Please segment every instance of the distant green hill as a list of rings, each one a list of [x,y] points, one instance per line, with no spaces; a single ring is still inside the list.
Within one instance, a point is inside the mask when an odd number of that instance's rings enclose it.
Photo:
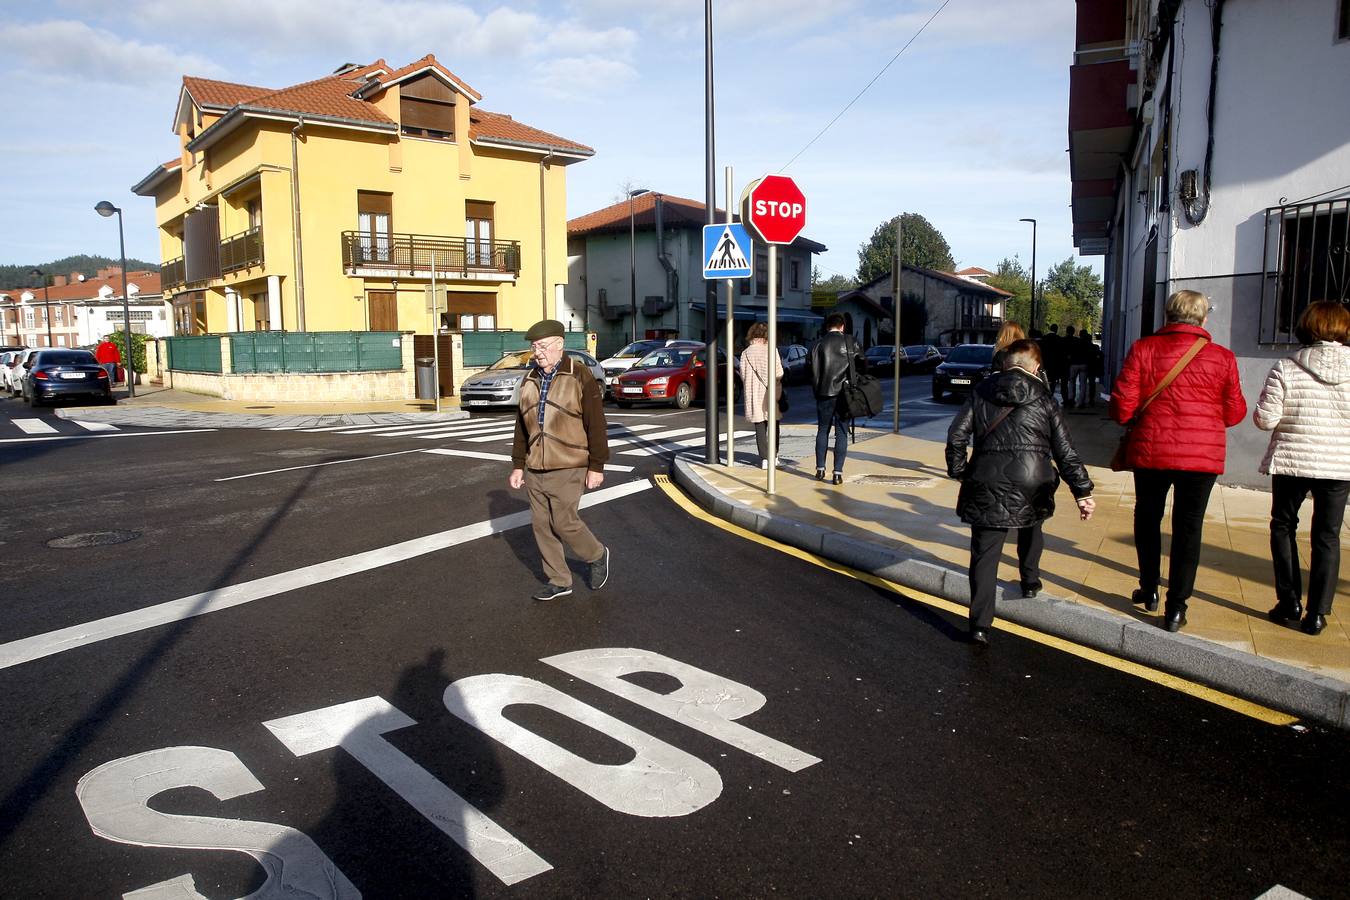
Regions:
[[[112,265],[118,265],[120,261],[103,256],[73,255],[65,258],[44,263],[20,265],[0,265],[0,287],[16,288],[38,286],[42,281],[28,274],[35,268],[49,275],[66,275],[72,272],[79,272],[92,277],[99,269]],[[128,258],[127,263],[128,271],[148,270],[159,271],[159,264]]]

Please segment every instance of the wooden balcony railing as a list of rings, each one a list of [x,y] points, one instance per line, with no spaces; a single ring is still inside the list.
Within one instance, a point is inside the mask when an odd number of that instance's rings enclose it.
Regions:
[[[262,227],[258,226],[220,241],[220,266],[222,274],[264,263],[263,233]]]
[[[180,256],[161,265],[161,288],[168,289],[185,285],[184,268],[184,258]]]
[[[986,330],[996,330],[1001,328],[1003,321],[1001,317],[995,316],[963,314],[961,317],[961,327],[966,328]]]
[[[372,234],[368,232],[348,231],[342,233],[343,266],[346,270],[371,269],[395,272],[430,272],[434,260],[437,272],[452,276],[456,272],[467,278],[473,274],[499,274],[505,276],[518,276],[520,272],[520,247],[518,241],[472,240],[456,237],[398,233]]]

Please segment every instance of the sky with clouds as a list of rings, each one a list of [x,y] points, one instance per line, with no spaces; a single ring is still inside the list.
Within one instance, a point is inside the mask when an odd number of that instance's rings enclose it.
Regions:
[[[597,148],[594,158],[568,168],[568,216],[574,217],[615,202],[626,184],[697,199],[704,197],[703,3],[698,0],[643,4],[625,0],[517,0],[509,4],[438,0],[244,0],[207,4],[165,0],[12,0],[0,6],[0,49],[10,81],[1,106],[0,263],[32,263],[80,252],[117,254],[115,229],[91,209],[102,198],[125,208],[128,256],[157,260],[152,201],[130,194],[129,187],[178,150],[170,126],[184,73],[275,88],[322,76],[346,62],[406,63],[429,52],[483,95],[482,106]],[[993,268],[1004,255],[1030,260],[1030,228],[1020,217],[1039,219],[1039,269],[1072,254],[1066,116],[1075,6],[1071,0],[951,0],[921,36],[818,141],[796,156],[925,23],[943,0],[714,0],[718,202],[724,165],[734,165],[738,192],[748,179],[786,168],[809,197],[807,235],[831,248],[817,259],[825,274],[856,272],[858,247],[879,223],[903,210],[922,213],[946,235],[958,264]]]

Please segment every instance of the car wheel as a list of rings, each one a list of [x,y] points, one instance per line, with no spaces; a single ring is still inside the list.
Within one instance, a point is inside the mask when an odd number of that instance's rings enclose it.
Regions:
[[[941,402],[944,398],[944,391],[935,384],[932,388],[932,398],[934,401]]]
[[[633,404],[628,401],[619,400],[615,402],[617,406],[622,409],[628,409],[632,408]]]
[[[682,410],[689,409],[693,403],[693,387],[687,382],[678,385],[674,400],[675,406]]]

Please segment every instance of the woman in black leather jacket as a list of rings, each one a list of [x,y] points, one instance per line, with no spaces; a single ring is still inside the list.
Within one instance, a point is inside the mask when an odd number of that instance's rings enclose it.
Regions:
[[[1054,402],[1040,376],[1041,352],[1033,341],[1019,340],[1006,347],[1003,370],[981,381],[949,427],[946,454],[949,476],[962,482],[956,511],[962,520],[972,526],[970,578],[970,633],[972,641],[984,645],[993,618],[998,562],[1009,527],[1018,529],[1018,554],[1022,597],[1034,598],[1041,589],[1039,562],[1043,547],[1042,522],[1054,514],[1054,496],[1061,474],[1068,483],[1084,521],[1094,511],[1093,485],[1070,440],[1059,405]],[[974,455],[967,459],[967,448],[973,444]]]

